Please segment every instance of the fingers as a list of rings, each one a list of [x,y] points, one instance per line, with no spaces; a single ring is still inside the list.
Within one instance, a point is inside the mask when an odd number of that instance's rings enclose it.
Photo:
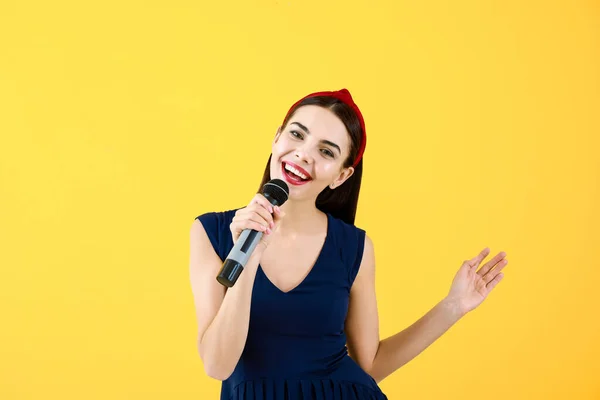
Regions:
[[[273,223],[274,227],[270,229],[267,230],[261,239],[261,242],[265,248],[267,246],[269,241],[270,241],[271,234],[278,229],[280,223],[282,218],[286,215],[285,214],[278,206],[274,206],[273,209],[274,210],[273,214],[273,218],[274,222]]]
[[[261,194],[254,195],[254,197],[246,208],[243,209],[242,214],[249,215],[258,222],[264,222],[267,227],[271,226],[273,221],[273,207],[265,197]]]
[[[487,247],[486,247],[475,257],[473,259],[469,260],[470,265],[473,267],[475,267],[479,265],[483,259],[489,255],[490,249]]]
[[[271,204],[262,194],[258,193],[253,198],[250,203],[251,204],[259,204],[271,214],[273,213],[273,207]]]
[[[240,232],[245,229],[254,229],[260,231],[265,231],[268,227],[268,223],[261,215],[254,211],[245,208],[240,210],[234,217],[231,224],[232,231],[234,230]]]
[[[463,261],[462,268],[467,268],[470,270],[476,270],[476,269],[481,261],[489,254],[489,248],[486,247],[486,248],[481,251],[477,256],[469,260],[467,260]]]
[[[503,273],[500,273],[493,278],[486,286],[486,288],[488,292],[492,290],[502,279],[504,275]]]
[[[496,264],[496,266],[493,270],[489,271],[484,275],[482,277],[483,281],[487,284],[499,275],[504,275],[500,273],[504,267],[508,264],[508,260],[504,259],[502,260]]]
[[[259,222],[263,224],[267,227],[273,227],[273,217],[271,213],[261,205],[255,203],[249,205],[245,210],[244,215],[247,215],[249,219]]]
[[[230,226],[234,240],[235,242],[243,230],[248,229],[264,232],[268,234],[274,228],[273,207],[265,197],[260,193],[255,195],[248,205],[247,207],[237,210]]]
[[[503,259],[507,256],[505,252],[501,252],[498,254],[484,265],[477,273],[482,276],[484,276],[495,266],[499,263],[503,261],[509,262],[508,261]]]
[[[264,224],[251,220],[245,220],[239,221],[232,222],[231,227],[232,231],[234,232],[234,236],[237,238],[242,231],[246,229],[252,229],[258,231],[265,232],[268,228]]]

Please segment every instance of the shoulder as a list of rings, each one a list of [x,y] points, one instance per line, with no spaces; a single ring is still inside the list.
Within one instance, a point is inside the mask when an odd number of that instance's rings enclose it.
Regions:
[[[197,216],[194,220],[198,220],[203,223],[214,223],[223,222],[228,220],[231,221],[235,215],[236,211],[240,208],[235,209],[222,211],[212,211],[206,212]]]
[[[198,232],[203,228],[211,243],[216,253],[223,259],[233,245],[233,243],[229,227],[234,216],[238,209],[231,209],[233,210],[219,211],[214,211],[206,212],[197,216],[194,220],[191,229],[193,234],[199,234]]]
[[[332,222],[334,226],[332,230],[336,232],[336,235],[340,244],[362,245],[364,243],[366,235],[366,231],[363,229],[353,224],[344,221],[333,216],[329,214],[330,221]]]
[[[364,244],[364,248],[362,256],[360,270],[367,270],[366,273],[370,274],[374,273],[375,265],[375,256],[374,245],[371,239],[368,235],[365,235]]]
[[[354,281],[360,268],[361,263],[363,259],[363,254],[367,248],[372,248],[372,243],[365,230],[342,220],[334,217],[330,215],[330,220],[333,224],[332,230],[339,253],[341,258],[348,268],[348,278],[351,285]]]

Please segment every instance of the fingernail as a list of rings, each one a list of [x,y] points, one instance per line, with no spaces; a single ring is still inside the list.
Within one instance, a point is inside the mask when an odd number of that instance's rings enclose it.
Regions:
[[[271,234],[271,229],[266,228],[268,229],[266,231],[267,235]]]

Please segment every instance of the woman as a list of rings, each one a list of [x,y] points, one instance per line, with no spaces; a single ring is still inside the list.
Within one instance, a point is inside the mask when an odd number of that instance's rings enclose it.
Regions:
[[[490,252],[487,248],[474,258],[463,263],[455,277],[448,295],[414,325],[380,342],[375,288],[375,266],[372,240],[354,222],[361,181],[366,135],[363,117],[348,91],[343,89],[338,91],[313,93],[296,102],[290,109],[276,133],[261,185],[274,178],[284,179],[289,187],[289,199],[280,207],[273,207],[261,194],[257,194],[246,207],[223,212],[210,212],[197,217],[191,228],[190,274],[199,329],[198,349],[208,376],[222,380],[221,399],[378,399],[386,399],[377,383],[419,354],[465,314],[481,303],[502,277],[506,254],[501,252],[478,271],[477,267]],[[214,279],[243,229],[255,229],[265,233],[246,265],[235,286],[227,289]]]

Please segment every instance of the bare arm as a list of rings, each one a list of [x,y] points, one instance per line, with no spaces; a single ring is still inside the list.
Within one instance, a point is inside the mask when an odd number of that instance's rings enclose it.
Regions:
[[[237,211],[230,225],[233,241],[235,243],[244,229],[252,229],[265,233],[252,253],[234,287],[226,288],[215,279],[223,263],[216,253],[201,222],[195,219],[190,230],[190,276],[198,325],[198,350],[207,374],[215,379],[226,380],[233,372],[244,349],[248,333],[252,290],[259,263],[271,237],[271,230],[276,228],[285,214],[277,207],[273,207],[262,194],[256,194],[248,206]]]
[[[346,324],[349,354],[361,367],[375,379],[378,383],[419,354],[429,346],[455,323],[459,320],[462,315],[455,302],[445,299],[436,305],[433,309],[412,325],[404,330],[381,341],[379,335],[379,323],[375,287],[375,262],[374,247],[370,238],[366,235],[363,256],[358,274],[351,289],[349,309]]]
[[[464,262],[455,277],[449,294],[435,305],[432,309],[409,327],[381,341],[379,337],[377,309],[375,297],[374,253],[372,241],[367,237],[363,259],[350,295],[350,304],[346,329],[348,337],[348,346],[351,357],[379,383],[382,380],[410,361],[426,349],[469,312],[480,304],[503,277],[500,272],[509,261],[503,259],[507,253],[501,252],[477,271],[480,263],[489,253],[489,248],[484,249],[478,256]]]
[[[375,358],[372,364],[371,374],[377,382],[379,382],[394,372],[426,349],[462,317],[462,315],[457,306],[451,301],[444,299],[439,302],[427,313],[417,321],[407,328],[390,337],[387,338],[380,342]]]
[[[381,380],[411,360],[427,348],[458,321],[482,302],[504,276],[500,272],[506,265],[508,261],[504,259],[507,253],[501,252],[485,264],[482,268],[478,270],[479,265],[489,253],[487,246],[480,254],[469,260],[465,260],[454,277],[449,294],[435,305],[430,311],[406,329],[380,342],[372,367],[372,371],[377,380]]]
[[[203,362],[206,373],[213,378],[220,380],[225,380],[231,375],[240,358],[244,348],[248,332],[252,290],[258,265],[264,246],[257,246],[236,283],[232,288],[226,288],[216,281],[216,277],[222,265],[222,261],[215,252],[201,222],[194,219],[190,232],[190,276],[198,325],[198,351]]]

